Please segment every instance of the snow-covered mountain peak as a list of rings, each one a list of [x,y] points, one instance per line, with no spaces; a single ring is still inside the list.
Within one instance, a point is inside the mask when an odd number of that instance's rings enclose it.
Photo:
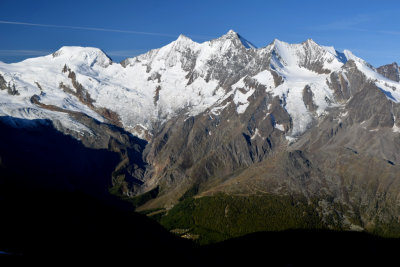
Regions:
[[[366,64],[370,65],[367,62],[362,59],[356,56],[349,50],[345,49],[343,52],[343,53],[345,56],[347,60],[352,60],[363,64],[364,65],[368,65]]]
[[[338,52],[332,47],[321,46],[313,40],[309,39],[301,43],[291,44],[276,39],[266,48],[271,50],[272,57],[271,66],[276,69],[281,69],[285,67],[296,67],[305,68],[318,73],[328,73],[340,69],[347,61],[347,57],[342,53]]]
[[[289,45],[289,43],[282,41],[276,38],[272,41],[271,45],[275,46],[284,45]]]
[[[280,67],[294,65],[298,65],[299,63],[299,59],[298,55],[300,51],[301,44],[291,44],[281,41],[275,38],[270,47],[272,50],[273,60],[272,64],[276,67]]]
[[[230,42],[233,46],[240,47],[242,46],[247,49],[251,48],[256,49],[257,47],[253,44],[247,40],[239,34],[231,29],[224,35],[214,40],[216,42]]]
[[[334,56],[341,62],[344,64],[347,62],[347,59],[344,53],[336,50],[335,47],[331,46],[320,46],[326,51]]]
[[[231,29],[225,34],[228,35],[237,35],[237,31],[236,33],[233,29]]]
[[[70,62],[78,64],[84,63],[90,66],[98,65],[102,67],[106,67],[112,63],[112,61],[101,49],[92,47],[68,46],[64,46],[52,54],[53,58],[57,60],[63,60],[67,62]]]
[[[176,39],[176,40],[160,49],[163,50],[169,50],[173,51],[173,50],[182,52],[182,50],[193,49],[197,49],[195,48],[199,46],[199,44],[188,37],[182,34]]]
[[[180,34],[176,40],[175,39],[174,43],[197,43],[195,42],[190,38],[185,35],[181,34]]]
[[[159,69],[164,69],[167,67],[175,66],[178,62],[185,61],[188,56],[194,53],[198,50],[201,45],[188,37],[182,34],[176,39],[176,40],[158,49],[151,50],[144,54],[131,58],[124,59],[121,63],[123,67],[132,66],[136,64],[145,64],[151,68],[156,70]]]
[[[343,54],[347,61],[351,60],[355,62],[359,70],[364,71],[368,71],[377,72],[377,71],[372,65],[361,58],[355,55],[349,50],[345,50],[344,49]]]
[[[322,46],[322,48],[324,48],[327,52],[331,53],[331,54],[336,56],[337,54],[337,53],[336,49],[332,46]]]
[[[320,45],[316,43],[313,39],[310,38],[308,39],[302,43],[305,44],[309,46],[318,46]]]
[[[312,39],[307,39],[306,41],[301,44],[304,49],[310,51],[310,53],[317,54],[325,54],[323,53],[328,52],[331,54],[335,55],[335,53],[331,53],[331,51],[327,51],[327,49],[317,43]],[[333,50],[335,49],[332,46]]]

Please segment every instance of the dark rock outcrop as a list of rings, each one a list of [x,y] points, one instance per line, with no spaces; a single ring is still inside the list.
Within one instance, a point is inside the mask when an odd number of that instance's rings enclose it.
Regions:
[[[398,65],[395,61],[394,63],[385,65],[378,68],[377,67],[377,72],[381,74],[387,78],[392,80],[398,82],[400,81],[400,70]]]

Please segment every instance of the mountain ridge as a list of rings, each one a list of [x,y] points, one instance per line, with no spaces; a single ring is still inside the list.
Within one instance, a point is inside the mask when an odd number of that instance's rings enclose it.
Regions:
[[[228,49],[225,56],[230,56],[230,45],[234,46],[241,42],[238,34],[231,31],[219,38],[200,44],[193,41],[186,37],[181,36],[175,41],[161,49],[156,49],[144,54],[130,59],[126,59],[122,65],[126,67],[129,61],[141,61],[140,66],[144,64],[142,61],[151,58],[153,70],[151,70],[151,66],[146,63],[146,68],[145,72],[138,66],[132,66],[135,70],[144,73],[148,78],[142,82],[142,86],[149,87],[146,91],[142,91],[135,88],[125,88],[128,92],[133,90],[133,94],[138,94],[147,99],[144,103],[146,107],[142,105],[135,108],[138,109],[145,109],[154,115],[149,117],[133,118],[130,116],[124,119],[124,115],[119,114],[122,118],[122,123],[128,130],[135,131],[134,128],[141,128],[146,129],[151,132],[151,121],[156,121],[161,119],[161,123],[175,114],[179,110],[184,109],[189,106],[192,111],[198,109],[193,114],[200,112],[216,103],[217,99],[222,97],[225,93],[220,90],[211,88],[220,85],[225,91],[234,83],[228,78],[234,74],[227,72],[218,74],[224,66],[230,62],[224,62],[223,57],[214,59],[212,54],[207,47],[199,50],[203,51],[198,55],[196,59],[191,59],[194,55],[201,45],[207,44],[218,43],[216,47],[218,54],[224,53],[224,49]],[[323,72],[333,71],[340,67],[340,63],[345,63],[342,56],[338,56],[336,51],[332,55],[332,49],[327,50],[317,44],[311,40],[308,40],[303,43],[289,46],[297,47],[293,50],[304,49],[309,50],[310,55],[303,54],[301,60],[306,61],[299,63],[300,68],[307,68],[312,71]],[[52,54],[64,54],[67,58],[63,61],[64,65],[68,62],[73,63],[73,59],[80,56],[82,63],[78,64],[76,72],[79,77],[81,71],[86,81],[100,75],[100,71],[94,71],[92,65],[96,63],[104,67],[108,66],[111,62],[107,56],[100,50],[93,48],[64,47]],[[271,67],[276,70],[279,69],[280,61],[280,57],[283,62],[293,60],[298,61],[297,55],[292,53],[288,50],[289,44],[276,40],[266,47],[256,49],[255,51],[261,51],[256,55],[257,60],[262,62],[251,65],[251,63],[242,62],[248,65],[250,69],[246,70],[245,64],[237,64],[236,68],[244,68],[243,72],[251,72],[256,73],[260,70],[269,68],[263,61],[268,61],[268,56],[264,55],[271,50],[274,55],[281,55],[277,59],[272,58]],[[166,80],[179,79],[183,81],[187,80],[187,85],[182,84],[177,87],[187,87],[195,81],[195,86],[192,86],[182,92],[185,96],[192,91],[197,91],[202,95],[200,98],[193,95],[184,97],[181,101],[165,99],[172,104],[160,103],[164,100],[163,93],[167,91],[159,89],[165,87],[160,84],[163,76],[157,68],[169,68],[176,65],[176,71],[166,73]],[[99,95],[100,91],[90,91],[90,95],[97,94],[101,99],[99,104],[117,113],[125,113],[129,111],[125,107],[120,111],[115,110],[116,100],[111,103],[107,103],[110,98],[104,100],[104,96]],[[127,76],[129,72],[118,71],[118,67],[113,64],[109,67],[114,69],[106,72],[106,77],[102,80],[108,80],[115,79],[115,76]],[[203,64],[214,61],[221,62],[222,65],[217,67],[217,70],[211,69],[207,71],[210,67]],[[315,54],[321,53],[328,50],[328,55],[322,55],[329,58],[323,58],[308,62],[309,58],[315,57]],[[121,82],[124,84],[129,84],[136,83],[130,79],[124,79],[116,86],[121,86]],[[357,58],[346,51],[343,53],[346,59],[350,58],[357,61]],[[153,64],[165,60],[166,64],[164,67]],[[163,108],[168,111],[162,112],[156,104],[163,104]],[[102,85],[91,82],[87,86],[91,87]],[[122,98],[125,92],[120,92],[115,97]],[[209,91],[199,90],[198,87],[205,88],[207,87]],[[178,65],[180,60],[184,60],[181,63],[182,73]],[[233,49],[234,53],[239,53],[240,48]],[[254,57],[254,52],[253,55],[246,53],[245,57]],[[153,54],[161,54],[161,50],[165,51],[163,55],[157,56]],[[192,51],[188,54],[182,54],[184,51]],[[335,63],[334,66],[326,61],[331,61]],[[154,92],[152,96],[149,95],[149,90]],[[174,94],[170,89],[167,94]],[[211,96],[218,92],[217,97]],[[43,59],[47,57],[37,58],[36,60]],[[231,66],[227,69],[235,68],[235,66]],[[38,86],[31,81],[31,85]],[[167,87],[176,86],[167,84]],[[280,76],[286,72],[281,71]],[[314,51],[313,47],[320,51]],[[322,66],[327,63],[330,66]],[[302,48],[305,46],[311,47],[309,48]],[[71,49],[68,56],[68,49]],[[162,56],[169,56],[165,59]],[[292,65],[297,62],[290,62]],[[255,65],[257,69],[252,69]],[[12,82],[10,77],[8,82]],[[244,73],[238,75],[247,75]],[[76,106],[80,103],[74,103]],[[323,69],[326,67],[330,70]],[[169,78],[168,75],[174,76]],[[74,68],[72,65],[68,67]],[[158,80],[158,84],[154,82]],[[215,81],[219,81],[217,85]],[[135,96],[127,96],[129,98]],[[165,114],[157,114],[161,112]],[[88,115],[93,116],[93,113]],[[60,59],[56,57],[55,60]],[[110,75],[114,76],[112,79]],[[34,81],[40,83],[39,81]]]

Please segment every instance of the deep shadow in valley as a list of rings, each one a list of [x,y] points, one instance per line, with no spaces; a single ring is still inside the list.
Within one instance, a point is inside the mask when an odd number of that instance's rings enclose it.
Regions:
[[[0,244],[0,252],[11,253],[11,255],[0,254],[5,259],[10,260],[63,262],[84,259],[100,262],[104,259],[112,259],[117,262],[123,260],[139,261],[144,260],[150,264],[167,261],[170,256],[181,254],[174,262],[180,263],[184,262],[193,245],[190,241],[180,239],[167,231],[157,223],[143,215],[134,212],[132,204],[121,200],[108,192],[111,185],[111,175],[120,160],[119,154],[103,149],[91,149],[83,146],[81,142],[57,131],[49,121],[41,120],[27,120],[3,117],[0,123],[0,196],[1,213],[0,226],[1,231]]]
[[[395,259],[400,245],[399,240],[381,238],[364,233],[326,231],[328,230],[291,230],[280,232],[255,233],[216,244],[200,247],[188,240],[182,239],[170,233],[154,221],[143,215],[134,212],[132,205],[108,194],[108,189],[111,183],[111,174],[119,160],[118,154],[105,150],[97,150],[86,148],[78,141],[55,130],[49,122],[42,121],[23,128],[16,128],[0,121],[0,202],[1,208],[0,215],[0,250],[10,255],[0,254],[0,261],[53,263],[56,265],[67,262],[75,263],[85,261],[101,263],[105,260],[135,264],[143,263],[147,266],[173,265],[178,266],[253,266],[257,264],[268,266],[340,266],[350,263],[357,265],[361,263],[383,262]],[[17,123],[33,123],[22,120]]]
[[[372,264],[376,266],[396,260],[397,254],[400,247],[400,243],[398,239],[387,239],[378,237],[367,233],[359,232],[343,232],[315,229],[317,230],[288,230],[280,232],[260,232],[198,248],[201,253],[212,259],[215,265],[224,266],[235,265],[248,266],[255,266],[261,263],[266,266],[368,266]]]
[[[34,188],[64,191],[68,192],[81,191],[91,195],[104,197],[108,195],[108,188],[111,184],[110,176],[120,158],[118,154],[104,149],[90,149],[82,145],[82,143],[70,136],[57,131],[53,126],[51,121],[45,120],[27,120],[8,117],[2,117],[0,121],[0,156],[1,160],[0,165],[0,170],[2,175],[1,184],[9,183],[28,187],[34,190]]]

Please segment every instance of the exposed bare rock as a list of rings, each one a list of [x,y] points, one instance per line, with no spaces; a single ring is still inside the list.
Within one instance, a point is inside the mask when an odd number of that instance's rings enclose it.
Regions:
[[[7,84],[3,77],[3,76],[0,75],[0,89],[3,90],[7,90],[8,94],[13,96],[15,95],[19,95],[19,93],[17,89],[16,88],[15,84],[11,84],[10,82]]]
[[[400,70],[398,65],[395,61],[394,63],[382,66],[378,68],[377,69],[378,72],[387,78],[392,80],[398,82],[400,81]]]
[[[306,106],[309,111],[314,112],[318,107],[313,101],[313,94],[309,86],[308,85],[304,87],[303,92],[303,102],[304,102]]]

